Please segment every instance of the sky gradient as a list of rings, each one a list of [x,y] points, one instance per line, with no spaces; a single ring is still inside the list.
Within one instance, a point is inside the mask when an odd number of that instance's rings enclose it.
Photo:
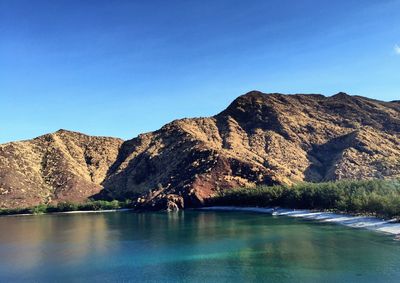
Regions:
[[[183,1],[169,0],[140,1],[116,0],[0,0],[0,143],[30,138],[62,128],[94,135],[114,136],[129,139],[140,133],[155,130],[171,120],[186,117],[209,116],[220,112],[236,97],[251,90],[287,93],[319,93],[329,96],[341,91],[387,101],[400,99],[400,1],[370,0],[315,0],[311,1],[265,0],[242,1],[226,0]]]

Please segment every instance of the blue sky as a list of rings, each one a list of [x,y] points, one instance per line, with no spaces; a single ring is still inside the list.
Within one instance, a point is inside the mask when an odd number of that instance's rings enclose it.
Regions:
[[[97,135],[117,136],[126,139],[131,138],[142,132],[151,131],[176,118],[214,115],[224,109],[234,98],[248,91],[256,89],[265,92],[334,94],[340,91],[388,101],[400,98],[400,1],[370,0],[315,0],[311,1],[265,0],[242,1],[226,0],[181,1],[173,0],[136,1],[132,0],[0,0],[0,142],[30,138],[62,128]]]

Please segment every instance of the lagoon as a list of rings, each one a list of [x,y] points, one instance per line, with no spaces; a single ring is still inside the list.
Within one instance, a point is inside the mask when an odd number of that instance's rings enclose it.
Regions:
[[[287,217],[239,211],[185,211],[177,213],[143,213],[123,212],[0,217],[0,282],[225,282],[398,282],[400,277],[400,242],[394,240],[393,236],[366,230],[355,229],[338,225]]]

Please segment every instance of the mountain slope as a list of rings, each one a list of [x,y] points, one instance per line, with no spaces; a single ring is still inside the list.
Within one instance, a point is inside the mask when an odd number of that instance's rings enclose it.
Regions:
[[[218,190],[258,184],[289,184],[304,181],[321,181],[343,179],[391,178],[400,176],[400,113],[398,104],[377,101],[361,97],[353,97],[343,93],[330,97],[319,95],[297,95],[265,94],[254,91],[236,99],[226,110],[213,117],[177,120],[152,133],[145,134],[124,143],[117,161],[111,169],[104,183],[105,190],[101,196],[117,197],[134,196],[138,193],[145,193],[140,200],[145,208],[157,208],[166,206],[173,199],[190,206],[199,205]]]
[[[88,136],[78,133],[61,130],[55,133],[42,136],[32,140],[8,143],[0,145],[0,207],[25,207],[42,203],[48,203],[62,201],[82,201],[99,192],[102,188],[101,183],[104,179],[110,166],[115,160],[122,140],[113,138],[97,137]]]
[[[31,141],[0,145],[0,204],[4,207],[18,206],[52,200],[83,200],[88,197],[103,198],[138,198],[138,206],[148,209],[178,208],[200,205],[219,190],[245,186],[251,187],[257,184],[290,184],[303,181],[322,181],[348,178],[355,179],[388,178],[400,177],[400,102],[384,102],[340,93],[331,97],[299,94],[295,95],[269,94],[253,91],[236,99],[227,109],[212,117],[175,120],[157,131],[140,135],[136,138],[123,142],[117,139],[89,137],[81,134],[64,132],[43,136]]]

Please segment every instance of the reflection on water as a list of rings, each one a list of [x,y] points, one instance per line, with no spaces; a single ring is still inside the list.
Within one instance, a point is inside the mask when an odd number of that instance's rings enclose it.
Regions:
[[[83,214],[71,216],[65,215],[50,216],[50,215],[22,217],[2,217],[0,223],[2,232],[0,235],[0,243],[7,243],[7,247],[1,247],[0,251],[3,255],[0,260],[7,259],[7,262],[1,262],[4,264],[28,270],[43,263],[54,262],[66,263],[78,261],[88,256],[91,250],[95,249],[98,254],[106,254],[107,250],[108,238],[110,234],[104,214],[100,214],[95,217],[87,217]]]
[[[292,282],[306,281],[311,282],[360,282],[396,282],[400,275],[400,252],[399,243],[387,237],[372,232],[356,230],[328,224],[319,224],[295,219],[248,213],[230,212],[191,212],[180,213],[111,213],[6,217],[0,218],[0,282],[12,282],[27,281],[52,282],[91,281],[102,282],[125,281],[209,282],[226,281],[234,282],[253,281]]]

